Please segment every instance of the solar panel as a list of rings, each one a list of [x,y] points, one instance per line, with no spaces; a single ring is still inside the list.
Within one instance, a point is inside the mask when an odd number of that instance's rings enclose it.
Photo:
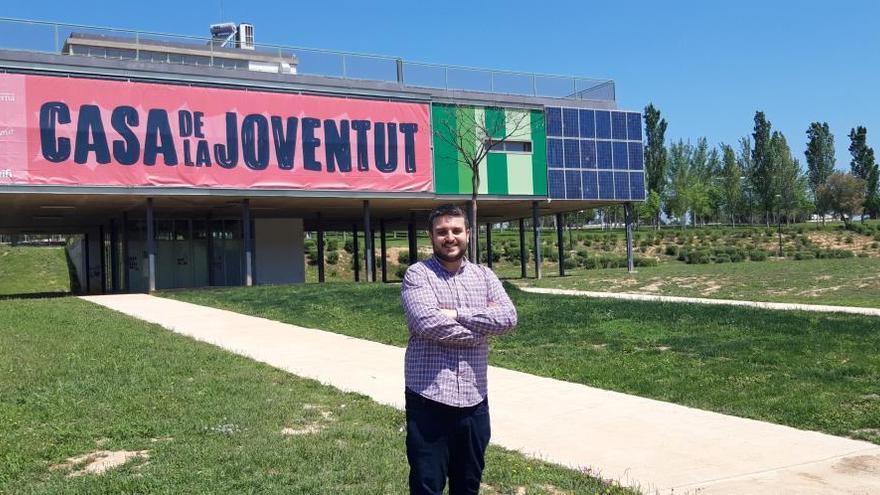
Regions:
[[[642,143],[641,114],[633,112],[555,107],[546,107],[547,140],[548,192],[553,199],[582,199],[627,201],[632,200],[640,201],[645,199],[644,167],[644,152]]]
[[[546,131],[548,136],[555,136],[562,137],[562,121],[561,108],[555,107],[547,107],[545,112],[546,120]]]
[[[630,199],[629,174],[625,172],[615,172],[614,177],[615,199],[624,200]]]
[[[566,195],[566,199],[581,199],[583,198],[581,190],[582,186],[581,181],[581,172],[577,170],[566,170],[565,173]]]
[[[582,110],[579,111],[580,135],[581,138],[595,138],[595,114],[593,110]]]
[[[627,142],[612,141],[613,153],[613,168],[616,170],[628,169],[628,151]]]
[[[627,140],[627,131],[626,133],[627,121],[626,114],[623,112],[612,112],[612,138],[616,140]]]
[[[641,114],[637,113],[627,113],[627,132],[629,140],[636,140],[641,141],[642,139]]]
[[[629,159],[629,169],[642,171],[644,168],[644,161],[643,148],[641,143],[630,142],[628,143]]]
[[[614,199],[615,194],[613,176],[612,172],[598,172],[599,198],[602,199]]]
[[[585,169],[596,169],[596,142],[593,140],[587,139],[580,142],[581,156],[581,167]]]
[[[563,137],[578,137],[579,133],[578,116],[578,110],[571,108],[563,108]]]
[[[631,198],[635,200],[644,200],[646,197],[646,191],[644,179],[644,173],[640,172],[636,173],[630,173],[630,190]]]
[[[612,169],[612,143],[609,141],[596,141],[597,153],[597,168],[602,169]]]
[[[610,117],[611,113],[607,111],[595,111],[596,129],[596,137],[602,139],[611,139],[611,126]]]
[[[548,167],[554,168],[559,168],[563,167],[563,145],[561,139],[553,139],[547,138],[547,151],[548,155],[547,159],[548,163]]]
[[[565,191],[563,171],[561,170],[548,170],[548,191],[551,197],[565,199]]]
[[[598,172],[591,170],[585,170],[582,174],[582,191],[584,199],[599,199]]]
[[[581,168],[580,151],[580,142],[576,139],[564,139],[564,160],[565,168]]]

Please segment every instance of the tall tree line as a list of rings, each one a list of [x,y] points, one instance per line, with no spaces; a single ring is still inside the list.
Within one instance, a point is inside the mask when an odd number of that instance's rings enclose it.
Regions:
[[[880,175],[873,151],[866,143],[866,129],[860,126],[850,131],[851,175],[855,181],[835,176],[835,158],[834,137],[827,122],[813,122],[807,127],[806,170],[793,154],[785,135],[774,128],[763,112],[757,111],[754,116],[752,132],[734,145],[725,143],[712,148],[706,138],[698,138],[695,143],[681,139],[666,146],[665,135],[668,125],[658,109],[652,103],[645,108],[646,145],[645,152],[646,183],[649,190],[647,200],[640,210],[641,218],[659,227],[661,215],[683,227],[711,222],[771,224],[777,222],[803,221],[814,213],[823,218],[828,213],[836,213],[846,218],[862,211],[873,218],[880,216]],[[841,199],[841,190],[854,187],[857,183],[862,191],[848,191],[846,200]]]

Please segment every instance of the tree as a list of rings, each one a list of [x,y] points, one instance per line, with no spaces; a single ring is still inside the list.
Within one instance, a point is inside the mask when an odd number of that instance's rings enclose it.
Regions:
[[[638,218],[646,223],[657,221],[657,228],[659,228],[659,217],[661,209],[661,200],[660,195],[656,190],[651,190],[648,194],[646,200],[642,205],[638,207]]]
[[[736,218],[737,214],[740,210],[742,201],[742,170],[739,165],[733,148],[728,145],[722,145],[723,162],[723,166],[721,174],[721,191],[722,203],[732,225],[736,226]]]
[[[668,190],[666,204],[665,203],[667,215],[678,218],[682,227],[686,227],[688,213],[691,203],[691,193],[690,186],[692,182],[692,173],[691,169],[693,150],[693,146],[679,139],[678,143],[673,143],[670,148],[667,174],[668,178]]]
[[[804,203],[803,199],[806,194],[806,179],[802,174],[799,162],[794,158],[784,136],[781,132],[775,131],[771,138],[771,159],[772,163],[771,190],[778,215],[785,215],[788,220],[799,212],[800,206]]]
[[[472,190],[470,204],[470,225],[473,230],[468,249],[468,258],[477,262],[477,247],[479,240],[479,225],[477,221],[477,198],[482,178],[480,169],[487,159],[490,152],[503,148],[505,143],[514,140],[531,141],[531,114],[529,110],[518,110],[487,107],[486,109],[455,103],[452,107],[451,118],[441,118],[438,125],[433,126],[435,141],[443,141],[455,154],[455,160],[470,171]]]
[[[648,192],[652,191],[657,193],[658,198],[662,198],[666,184],[667,162],[667,151],[664,143],[667,124],[666,120],[660,117],[660,111],[655,108],[652,103],[644,108],[646,134],[645,165],[647,180]],[[660,220],[660,211],[657,207],[656,216],[653,220],[656,228],[659,228]]]
[[[757,111],[754,118],[754,130],[752,136],[754,143],[754,147],[751,153],[753,164],[751,179],[752,190],[764,212],[766,221],[769,227],[770,215],[774,208],[775,200],[773,186],[773,162],[771,154],[771,124],[766,118],[763,112]]]
[[[863,180],[865,184],[865,210],[872,218],[876,218],[880,212],[880,197],[878,197],[878,179],[880,179],[880,172],[878,172],[878,165],[875,161],[873,149],[866,144],[866,128],[861,125],[851,130],[849,137],[851,142],[849,148],[852,158],[850,165],[852,175]]]
[[[819,190],[819,194],[834,212],[841,216],[847,228],[850,224],[852,217],[860,212],[864,206],[865,196],[865,181],[851,174],[847,174],[839,172],[834,172],[829,177],[824,185],[820,186]]]
[[[745,208],[748,219],[750,225],[754,223],[753,215],[754,211],[754,190],[752,180],[754,173],[754,162],[752,158],[751,141],[750,137],[746,136],[739,139],[739,151],[737,155],[737,164],[742,172],[742,176],[746,179],[743,184],[744,189],[744,193]]]
[[[808,180],[809,188],[814,198],[816,213],[822,217],[824,225],[824,217],[830,207],[819,198],[818,191],[819,187],[827,182],[828,178],[834,170],[835,164],[834,138],[827,122],[812,122],[806,132],[808,139],[807,147],[805,153],[808,171]]]

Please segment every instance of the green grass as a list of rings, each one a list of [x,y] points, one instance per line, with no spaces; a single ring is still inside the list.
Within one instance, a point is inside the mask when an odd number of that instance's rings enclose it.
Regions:
[[[359,395],[342,392],[172,333],[158,327],[73,298],[33,300],[11,298],[0,303],[0,493],[32,494],[163,493],[322,493],[345,494],[405,493],[407,469],[404,450],[403,413]],[[577,493],[630,493],[619,488],[607,486],[581,473],[538,462],[493,446],[489,450],[484,481],[498,492],[511,493],[524,486],[529,493],[548,493],[551,486]],[[149,459],[135,460],[99,476],[66,477],[70,470],[51,468],[66,459],[98,450],[149,450]],[[283,437],[282,428],[317,428],[317,433]]]
[[[595,291],[644,293],[679,296],[851,306],[880,307],[880,258],[849,258],[794,261],[773,261],[694,265],[668,263],[653,267],[639,267],[637,273],[629,274],[624,269],[584,270],[570,271],[572,276],[560,277],[551,275],[541,280],[530,279],[515,283],[525,286],[546,287]]]
[[[65,293],[70,291],[70,280],[64,247],[14,247],[0,245],[0,295],[35,293]]]
[[[519,311],[519,326],[511,335],[495,340],[490,358],[492,365],[720,412],[880,443],[880,397],[877,393],[880,371],[880,319],[847,315],[771,311],[715,306],[628,302],[530,294],[507,287]],[[400,346],[406,345],[407,333],[399,301],[399,287],[375,284],[331,284],[169,292],[164,296]]]

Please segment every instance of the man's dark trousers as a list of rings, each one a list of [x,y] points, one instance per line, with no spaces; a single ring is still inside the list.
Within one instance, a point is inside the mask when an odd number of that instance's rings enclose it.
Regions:
[[[453,407],[427,399],[406,389],[407,455],[410,467],[409,482],[411,495],[441,495],[448,475],[450,495],[478,494],[484,464],[484,456],[491,434],[488,401],[484,400],[475,406],[462,408]]]

